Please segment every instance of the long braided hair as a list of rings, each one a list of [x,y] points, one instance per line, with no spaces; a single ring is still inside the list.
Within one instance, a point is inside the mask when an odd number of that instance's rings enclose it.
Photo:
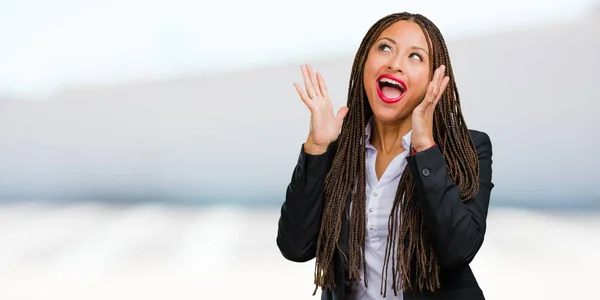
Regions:
[[[315,292],[318,287],[327,288],[335,287],[333,257],[337,248],[347,262],[347,275],[351,285],[360,280],[361,266],[366,276],[365,245],[366,222],[365,127],[373,113],[368,102],[363,82],[364,66],[370,49],[382,31],[397,21],[406,20],[417,23],[424,32],[429,48],[431,79],[436,68],[444,63],[450,80],[434,112],[433,136],[445,159],[448,173],[458,187],[461,198],[465,201],[474,197],[478,190],[478,179],[479,167],[477,154],[461,111],[459,98],[446,45],[442,35],[436,26],[424,16],[405,12],[388,15],[376,22],[365,35],[354,59],[349,86],[347,104],[349,111],[343,124],[334,161],[326,177],[322,220],[317,245],[315,272]],[[381,289],[385,292],[387,288],[387,266],[392,263],[393,288],[395,295],[401,286],[403,290],[436,291],[440,286],[439,273],[440,267],[435,253],[428,239],[428,235],[416,197],[415,183],[411,171],[407,167],[401,176],[388,223],[389,234],[387,239],[385,260],[382,272],[383,279]],[[348,256],[341,250],[338,242],[344,213],[349,214]],[[348,212],[348,201],[352,202],[352,209]]]

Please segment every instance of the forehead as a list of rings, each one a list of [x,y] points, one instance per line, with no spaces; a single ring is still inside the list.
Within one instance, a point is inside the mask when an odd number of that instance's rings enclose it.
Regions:
[[[415,46],[428,50],[427,41],[422,29],[417,23],[410,21],[403,20],[394,23],[384,30],[377,39],[385,38],[389,38],[395,41],[398,45],[402,46],[411,47]]]

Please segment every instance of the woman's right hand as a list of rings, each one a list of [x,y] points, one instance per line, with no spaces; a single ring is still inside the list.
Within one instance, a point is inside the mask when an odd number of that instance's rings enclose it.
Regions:
[[[329,144],[335,141],[340,133],[343,121],[348,111],[347,106],[342,106],[336,115],[334,115],[332,104],[329,97],[326,85],[320,73],[315,73],[309,64],[300,66],[303,77],[305,86],[303,90],[300,84],[295,82],[294,85],[302,100],[311,112],[310,127],[310,132],[304,147],[305,152],[315,155],[325,153]]]

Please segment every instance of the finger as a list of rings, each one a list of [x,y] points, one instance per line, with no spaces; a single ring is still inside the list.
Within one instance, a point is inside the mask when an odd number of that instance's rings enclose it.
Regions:
[[[349,108],[345,106],[342,106],[338,111],[338,112],[335,118],[338,123],[338,124],[342,124],[344,119],[346,116],[349,110]]]
[[[446,89],[449,82],[450,78],[449,76],[445,76],[442,81],[440,85],[440,90],[438,95],[435,100],[436,103],[440,100]]]
[[[429,113],[433,114],[439,102],[442,97],[447,86],[450,78],[447,76],[443,78],[441,82],[440,91],[438,95],[427,109],[429,112]]]
[[[429,99],[431,94],[432,94],[433,85],[430,83],[428,86],[427,91],[425,96],[419,104],[413,111],[413,113],[416,113],[422,115],[428,108],[431,104],[432,103]]]
[[[430,84],[432,85],[432,89],[428,99],[429,102],[434,102],[439,94],[440,78],[441,70],[442,72],[441,67],[435,70],[434,77]]]
[[[431,82],[436,82],[438,77],[439,70],[439,66],[438,68],[436,68],[433,75],[431,79]]]
[[[310,79],[310,76],[308,72],[307,67],[308,66],[304,65],[300,67],[302,68],[301,69],[304,81],[305,87],[305,89],[310,99],[314,98],[316,94],[316,93],[313,87],[312,83]]]
[[[435,98],[434,94],[435,92],[435,78],[434,81],[431,81],[428,86],[426,94],[422,102],[424,102],[425,103],[421,103],[426,107],[430,104],[432,103]]]
[[[324,80],[321,74],[317,72],[316,74],[319,86],[321,93],[324,97],[324,98],[328,98],[328,90]]]
[[[438,78],[438,94],[442,94],[441,87],[442,82],[445,77],[445,66],[443,65],[441,65],[439,69]]]
[[[313,105],[314,105],[312,101],[308,96],[304,90],[302,89],[300,84],[295,82],[293,84],[301,99],[309,109],[310,110],[312,111]]]
[[[431,102],[435,99],[434,92],[435,92],[434,87],[435,86],[439,69],[436,69],[434,72],[431,82],[428,84],[427,88],[426,93],[422,101],[422,102],[426,102],[426,104],[430,103]]]
[[[308,70],[310,77],[313,89],[315,90],[316,95],[321,96],[322,94],[319,87],[318,81],[316,77],[315,72],[313,68],[310,64],[307,64]]]

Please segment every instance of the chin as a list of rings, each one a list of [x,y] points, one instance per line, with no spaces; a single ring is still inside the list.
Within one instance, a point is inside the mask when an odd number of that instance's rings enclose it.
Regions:
[[[373,116],[377,119],[381,121],[387,122],[391,122],[398,121],[404,119],[409,116],[413,112],[407,106],[406,98],[396,103],[390,104],[386,103],[380,99],[376,95],[374,101],[369,100],[370,106],[373,112]]]

